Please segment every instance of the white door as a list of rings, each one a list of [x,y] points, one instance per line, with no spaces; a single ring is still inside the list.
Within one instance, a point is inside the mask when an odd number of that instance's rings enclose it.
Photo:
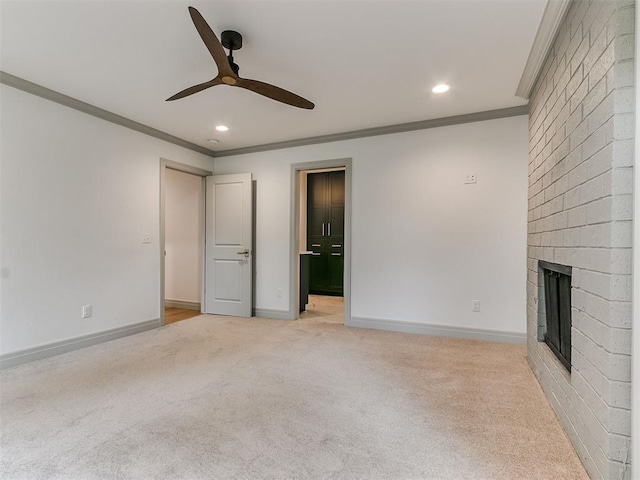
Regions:
[[[251,174],[242,174],[207,177],[206,202],[206,224],[205,313],[248,317],[252,316],[252,185]]]

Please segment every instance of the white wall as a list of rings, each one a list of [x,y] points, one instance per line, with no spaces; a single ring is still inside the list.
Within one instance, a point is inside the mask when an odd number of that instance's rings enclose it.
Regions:
[[[0,355],[36,346],[158,318],[160,313],[159,250],[159,177],[161,157],[211,170],[211,158],[59,105],[3,85],[0,89],[2,122],[1,143],[0,216],[1,220]],[[93,317],[82,320],[80,307],[85,304],[93,304]],[[146,246],[140,242],[144,233],[151,234],[152,243]]]
[[[165,299],[200,303],[202,271],[202,239],[203,231],[202,226],[204,199],[204,189],[202,177],[175,170],[166,169],[165,202]]]
[[[525,309],[528,133],[526,116],[259,153],[215,158],[215,174],[252,172],[257,183],[256,308],[288,310],[288,295],[276,298],[276,288],[288,293],[290,233],[290,164],[349,157],[353,158],[352,283],[352,316],[522,333],[526,331]],[[464,175],[469,172],[478,173],[478,184],[463,185]],[[481,300],[481,313],[471,313],[471,302],[475,299]]]

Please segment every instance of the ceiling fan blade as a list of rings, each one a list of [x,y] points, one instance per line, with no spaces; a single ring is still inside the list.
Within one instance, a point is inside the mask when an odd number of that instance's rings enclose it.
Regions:
[[[220,78],[221,77],[228,77],[237,78],[237,76],[231,68],[223,47],[213,31],[199,12],[198,10],[190,6],[189,11],[193,22],[199,34],[214,60],[218,68]]]
[[[244,88],[277,101],[297,107],[307,109],[312,109],[316,106],[311,102],[293,93],[278,87],[262,82],[254,80],[239,78],[236,86]]]
[[[212,80],[201,84],[195,85],[181,91],[167,99],[166,101],[171,101],[183,98],[211,87],[223,83],[218,76]]]

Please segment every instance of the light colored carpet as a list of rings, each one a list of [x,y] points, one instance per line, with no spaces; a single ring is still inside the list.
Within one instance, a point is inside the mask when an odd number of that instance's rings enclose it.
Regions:
[[[1,371],[1,478],[12,479],[507,479],[587,479],[582,466],[525,361],[525,347],[511,345],[349,328],[317,318],[294,322],[209,316],[200,316],[152,331]]]

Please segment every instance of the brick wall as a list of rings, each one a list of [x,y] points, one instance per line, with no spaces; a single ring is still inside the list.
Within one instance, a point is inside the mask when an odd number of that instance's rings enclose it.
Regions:
[[[635,6],[633,0],[573,0],[534,88],[530,105],[527,316],[529,362],[591,477],[595,479],[631,479],[629,460],[630,434],[631,299],[634,103],[634,41]],[[538,259],[573,267],[572,288],[572,373],[568,373],[541,340],[545,328]]]

